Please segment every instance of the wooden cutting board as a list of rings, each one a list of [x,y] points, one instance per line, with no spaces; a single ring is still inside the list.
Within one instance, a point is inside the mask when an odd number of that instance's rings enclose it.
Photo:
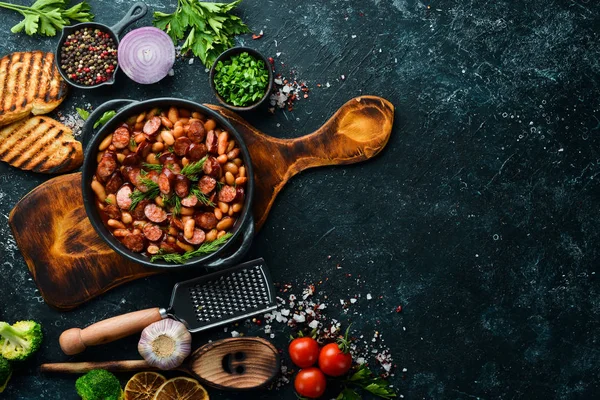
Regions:
[[[109,248],[96,233],[88,220],[82,203],[81,184],[81,172],[54,178],[37,187],[23,198],[10,213],[9,222],[17,244],[23,255],[44,300],[51,306],[60,310],[69,310],[123,283],[164,271],[144,267],[123,258]],[[238,115],[220,106],[207,105],[227,118],[244,138],[250,152],[257,179],[253,212],[257,229],[261,228],[277,195],[289,179],[300,171],[313,167],[355,163],[369,159],[381,151],[390,137],[394,116],[393,104],[383,98],[372,96],[361,96],[351,100],[341,107],[322,127],[313,133],[296,139],[280,139],[268,136],[254,128]]]

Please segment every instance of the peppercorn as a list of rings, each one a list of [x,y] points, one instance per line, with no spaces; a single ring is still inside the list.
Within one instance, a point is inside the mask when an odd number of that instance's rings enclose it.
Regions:
[[[61,60],[60,65],[61,69],[67,73],[69,78],[75,83],[87,86],[92,86],[107,81],[113,77],[117,64],[117,46],[109,33],[103,32],[99,29],[83,28],[67,36],[67,40],[63,44],[60,51]]]

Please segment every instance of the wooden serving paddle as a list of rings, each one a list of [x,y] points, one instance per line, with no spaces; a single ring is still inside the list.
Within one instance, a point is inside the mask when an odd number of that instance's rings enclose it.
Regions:
[[[112,251],[96,233],[88,220],[82,203],[81,184],[81,173],[75,173],[54,178],[37,187],[23,198],[10,213],[9,222],[17,244],[21,251],[44,300],[51,306],[60,310],[69,310],[121,284],[163,271],[147,268],[131,262]],[[277,195],[290,178],[302,170],[319,166],[357,163],[373,157],[383,149],[390,137],[394,116],[394,106],[385,99],[374,96],[361,96],[348,101],[320,128],[312,134],[293,139],[280,139],[268,136],[255,128],[235,113],[219,106],[207,105],[227,118],[243,137],[249,149],[257,179],[253,211],[257,229],[264,224]]]
[[[243,338],[230,338],[209,343],[199,348],[190,355],[183,365],[176,369],[194,377],[203,383],[218,389],[227,390],[248,390],[263,387],[273,380],[279,370],[279,354],[276,348],[267,340],[256,337],[245,337]],[[124,372],[148,370],[158,370],[143,360],[130,360],[127,361],[87,362],[65,363],[49,363],[40,365],[40,371],[50,373],[73,373],[82,374],[94,369],[103,369],[113,372]]]

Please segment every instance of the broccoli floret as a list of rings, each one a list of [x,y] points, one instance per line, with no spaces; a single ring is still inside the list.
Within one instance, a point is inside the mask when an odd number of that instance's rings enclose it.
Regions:
[[[105,370],[98,369],[91,371],[77,379],[76,384],[76,390],[83,400],[121,400],[123,397],[123,392],[119,380],[111,373]]]
[[[33,321],[19,321],[12,325],[12,326],[5,322],[0,322],[0,354],[8,360],[15,361],[21,361],[25,360],[38,350],[42,341],[42,334],[41,325]]]
[[[5,358],[1,357],[0,358],[0,393],[2,393],[6,387],[11,377],[12,373],[12,367],[10,363]]]

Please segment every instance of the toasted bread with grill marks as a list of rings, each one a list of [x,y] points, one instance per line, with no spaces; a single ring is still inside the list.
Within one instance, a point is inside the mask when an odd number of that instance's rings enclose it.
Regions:
[[[55,109],[66,97],[68,85],[60,75],[54,61],[54,54],[40,51],[16,52],[5,56],[0,59],[0,126],[4,126],[21,119],[32,113],[36,115],[45,114]]]
[[[44,173],[59,173],[73,170],[82,165],[83,159],[82,144],[75,140],[70,129],[59,122],[46,116],[33,116],[30,118],[16,122],[0,129],[0,160],[4,161],[17,168]]]

